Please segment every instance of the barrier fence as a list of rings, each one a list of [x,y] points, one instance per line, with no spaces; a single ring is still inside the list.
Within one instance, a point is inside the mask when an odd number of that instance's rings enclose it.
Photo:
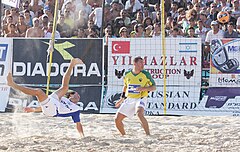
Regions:
[[[50,91],[53,91],[60,87],[62,77],[72,57],[79,57],[84,61],[84,65],[75,66],[70,83],[70,89],[75,90],[80,94],[81,98],[80,105],[83,113],[115,113],[116,111],[114,104],[120,97],[123,85],[123,74],[132,68],[133,60],[134,56],[140,56],[144,58],[145,64],[145,68],[151,75],[157,85],[157,90],[149,94],[146,109],[146,115],[163,115],[163,58],[161,47],[161,39],[137,38],[132,39],[110,38],[108,41],[108,46],[103,46],[103,39],[57,39],[55,45],[53,55],[53,62],[51,72]],[[239,54],[239,41],[230,39],[222,40],[216,40],[212,43],[211,48],[210,68],[203,68],[201,39],[197,39],[180,38],[178,39],[166,38],[166,80],[167,114],[182,115],[231,115],[238,116],[240,105],[238,89],[239,81],[239,66],[238,62]],[[15,80],[22,85],[46,89],[47,73],[47,57],[48,39],[10,39],[2,38],[0,41],[0,78],[0,94],[1,98],[0,111],[11,110],[10,108],[22,108],[28,106],[39,106],[35,98],[23,94],[6,86],[6,75],[11,70]]]

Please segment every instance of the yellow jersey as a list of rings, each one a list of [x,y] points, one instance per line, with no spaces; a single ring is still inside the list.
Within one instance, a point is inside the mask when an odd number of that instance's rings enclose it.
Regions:
[[[138,98],[147,97],[148,95],[148,91],[144,91],[140,92],[141,91],[136,91],[136,88],[141,87],[146,87],[155,85],[155,83],[150,74],[150,73],[145,70],[143,70],[138,74],[134,74],[131,70],[126,72],[125,71],[124,82],[124,87],[125,85],[127,89],[126,92],[126,97],[131,98]]]

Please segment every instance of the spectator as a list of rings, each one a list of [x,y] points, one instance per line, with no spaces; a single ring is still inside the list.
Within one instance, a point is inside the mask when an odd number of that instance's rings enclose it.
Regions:
[[[176,22],[179,14],[178,11],[178,2],[172,2],[170,13],[172,18],[174,19],[172,20],[176,20]]]
[[[137,37],[136,36],[136,31],[131,31],[130,33],[130,37],[133,38]]]
[[[26,32],[26,36],[24,37],[44,37],[44,32],[39,26],[39,19],[38,18],[34,18],[33,21],[33,27],[29,28]]]
[[[48,19],[49,21],[53,21],[53,14],[50,10],[50,7],[49,6],[45,6],[43,12],[44,10],[44,15],[45,13],[48,17]]]
[[[142,24],[144,19],[143,14],[141,11],[138,11],[136,14],[136,19],[139,24]]]
[[[121,38],[127,38],[128,36],[128,32],[126,27],[122,27],[121,29],[120,27],[119,34]]]
[[[235,17],[233,18],[238,19],[239,16],[240,18],[240,13],[239,0],[233,0],[233,4],[232,13],[232,17]]]
[[[130,27],[131,21],[131,20],[128,16],[127,11],[124,9],[123,8],[120,12],[120,17],[123,18],[124,22],[124,25],[128,27],[129,25]]]
[[[7,23],[7,19],[10,14],[10,10],[9,9],[5,9],[4,14],[2,21],[2,23],[3,25]]]
[[[30,11],[29,10],[25,10],[24,13],[25,22],[27,26],[32,27],[33,25],[32,17],[30,15]]]
[[[222,30],[219,29],[219,25],[217,21],[213,21],[212,20],[211,25],[212,30],[208,31],[207,36],[206,34],[205,45],[206,43],[205,49],[203,55],[204,59],[209,61],[210,45],[212,41],[212,40],[217,39],[221,39],[223,38],[223,34],[224,34]]]
[[[125,26],[124,21],[125,20],[121,17],[117,17],[114,22],[113,29],[114,27],[114,35],[119,36],[119,29],[124,26]]]
[[[6,25],[5,23],[2,28],[4,29],[2,31],[3,35],[7,35],[5,34],[9,33],[9,28],[8,28],[11,23],[12,25],[13,21],[13,17],[12,16],[8,16],[7,19]]]
[[[70,26],[65,23],[65,19],[63,14],[61,14],[58,21],[56,29],[58,32],[59,30],[60,36],[61,37],[63,38],[68,37],[66,38],[71,37],[71,30]]]
[[[217,8],[217,4],[215,3],[211,3],[210,8],[210,13],[208,17],[208,19],[209,17],[212,21],[217,20],[217,16],[218,12],[219,12]]]
[[[186,17],[185,10],[183,8],[179,8],[178,11],[179,15],[177,19],[177,23],[180,25],[182,25],[183,21],[186,21]]]
[[[204,27],[208,29],[209,31],[211,28],[211,26],[210,25],[212,21],[209,17],[208,19],[207,16],[206,12],[202,11],[200,13],[200,19],[202,22]]]
[[[47,38],[51,38],[52,36],[53,27],[53,23],[51,20],[48,24],[48,28],[47,32],[46,32],[44,37]],[[60,34],[56,29],[55,34],[55,38],[61,38]]]
[[[65,23],[69,26],[70,26],[71,29],[75,28],[74,27],[74,20],[72,16],[71,11],[67,8],[65,8],[64,11],[64,23]]]
[[[10,8],[10,12],[9,16],[12,16],[13,20],[13,22],[15,25],[18,21],[18,15],[17,8],[12,8],[11,10]]]
[[[148,25],[145,29],[145,37],[152,37],[151,34],[153,30],[153,26],[152,25]]]
[[[87,37],[90,38],[98,38],[98,32],[96,27],[92,27],[92,29],[91,27],[89,33]]]
[[[187,3],[187,10],[189,10],[193,9],[193,5],[190,1],[188,2]]]
[[[161,37],[161,24],[159,21],[158,23],[154,23],[154,27],[153,25],[154,28],[151,34],[151,37],[156,38]]]
[[[136,24],[134,28],[134,31],[136,31],[136,37],[143,37],[141,38],[145,37],[145,35],[144,28],[142,24]]]
[[[43,29],[42,30],[46,33],[46,32],[48,28],[48,22],[49,22],[47,14],[45,14],[41,16],[39,20],[40,24],[39,27]]]
[[[229,22],[227,27],[227,31],[224,32],[224,38],[238,38],[238,33],[234,31],[234,24],[231,22]]]
[[[30,7],[29,6],[29,2],[27,1],[23,3],[22,6],[22,12],[21,10],[20,14],[24,14],[25,10],[29,10],[30,14],[30,15],[33,19],[35,16],[35,12],[31,11]],[[39,8],[38,10],[40,10]]]
[[[153,25],[152,19],[150,17],[146,17],[143,21],[143,24],[144,28],[148,27],[149,25]]]
[[[77,39],[78,38],[86,38],[86,35],[83,28],[82,28],[78,29]]]
[[[183,36],[179,35],[179,29],[178,28],[174,28],[170,34],[169,38],[170,37],[175,38],[179,38]]]
[[[119,6],[117,6],[122,4],[119,4],[118,0],[113,0],[111,4],[111,7],[110,12],[112,17],[115,18],[120,16],[120,13]]]
[[[156,3],[154,6],[154,11],[152,13],[152,19],[155,20],[158,12],[160,12],[160,7],[159,3]]]
[[[190,38],[197,38],[197,36],[195,34],[195,29],[192,27],[191,26],[188,30],[188,34],[187,37]]]
[[[125,3],[125,8],[128,12],[128,13],[132,15],[136,13],[137,11],[142,9],[142,4],[138,1],[140,0],[127,0],[126,5]]]
[[[111,26],[107,26],[104,31],[105,35],[104,37],[104,41],[105,45],[108,45],[108,39],[111,38],[116,38],[112,33],[112,27]]]
[[[86,10],[81,10],[80,9],[78,18],[79,19],[75,20],[75,27],[74,25],[75,29],[83,28],[86,29],[87,27],[88,20],[88,16],[86,12],[84,11]]]
[[[14,23],[12,23],[8,25],[8,30],[9,32],[4,36],[7,37],[19,37],[19,35],[16,31],[16,27]]]
[[[26,25],[24,16],[22,15],[21,14],[18,18],[18,20],[17,27],[16,27],[20,37],[25,37],[26,33],[26,32],[29,27]]]
[[[85,11],[88,16],[90,15],[92,11],[92,7],[87,3],[86,4],[86,0],[81,0],[81,4],[80,2],[81,6],[80,10]]]
[[[27,3],[28,2],[27,0],[23,6],[25,10],[26,9],[31,10],[30,13],[31,14],[32,14],[31,11],[33,12],[35,16],[31,16],[34,18],[34,17],[40,15],[38,14],[39,10],[42,10],[43,8],[43,2],[40,0],[41,1],[37,0],[31,0],[31,4]]]
[[[97,25],[98,28],[101,28],[102,24],[102,8],[100,7],[96,7],[98,8],[95,8],[89,16],[89,19],[94,21],[94,24]],[[105,8],[108,9],[110,8]]]
[[[206,35],[208,30],[206,29],[208,28],[205,28],[202,21],[201,20],[197,22],[197,24],[198,28],[195,30],[195,34],[198,35],[199,38],[200,36],[202,44],[205,44]]]
[[[88,23],[88,27],[89,28],[85,29],[85,34],[87,35],[91,34],[90,33],[91,28],[94,26],[94,21],[93,20],[89,20]]]
[[[156,12],[156,18],[153,20],[153,23],[158,23],[158,22],[161,22],[161,12]],[[166,15],[165,15],[165,21],[166,21],[166,18],[167,18]],[[165,14],[167,14],[165,13]]]
[[[186,19],[189,20],[191,18],[192,18],[196,21],[198,19],[198,15],[196,10],[194,9],[190,9],[192,10],[187,11],[186,15]]]

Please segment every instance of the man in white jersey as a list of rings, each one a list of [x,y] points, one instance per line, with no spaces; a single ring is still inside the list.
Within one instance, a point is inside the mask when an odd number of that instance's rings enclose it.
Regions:
[[[73,67],[77,64],[83,64],[82,60],[76,58],[71,60],[70,64],[63,77],[62,82],[62,86],[57,90],[50,95],[48,96],[40,89],[36,88],[32,88],[26,87],[19,85],[13,81],[13,78],[11,73],[8,74],[7,79],[7,84],[13,88],[19,90],[24,93],[29,95],[36,96],[38,100],[40,103],[41,108],[39,109],[31,109],[27,108],[26,110],[27,112],[31,112],[42,111],[46,116],[57,117],[72,117],[72,118],[81,137],[84,137],[83,129],[81,124],[80,121],[80,107],[75,104],[79,101],[80,97],[77,92],[75,92],[69,93],[68,98],[64,97],[66,95],[69,88],[69,83],[71,74]]]

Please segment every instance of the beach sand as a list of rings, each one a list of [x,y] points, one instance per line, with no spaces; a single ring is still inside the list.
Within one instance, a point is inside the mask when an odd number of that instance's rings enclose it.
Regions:
[[[221,116],[217,117],[203,116],[183,116],[179,117],[173,116],[148,116],[146,117],[149,122],[151,136],[146,136],[141,126],[136,117],[132,119],[125,119],[124,123],[127,135],[125,136],[120,136],[114,124],[114,115],[104,114],[81,114],[81,120],[84,128],[85,136],[84,138],[80,138],[74,124],[70,118],[57,118],[47,117],[38,113],[0,113],[0,151],[6,151],[19,152],[23,151],[40,152],[58,151],[95,152],[177,152],[229,152],[227,151],[235,152],[240,151],[240,124],[239,117],[231,117]]]

